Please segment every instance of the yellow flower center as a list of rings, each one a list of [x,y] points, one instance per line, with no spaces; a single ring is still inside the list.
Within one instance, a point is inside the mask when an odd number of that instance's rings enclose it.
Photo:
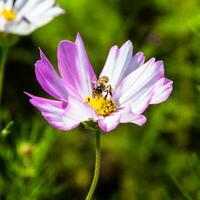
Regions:
[[[8,21],[13,21],[16,17],[16,15],[13,9],[4,9],[0,11],[0,14]]]
[[[101,95],[100,95],[93,97],[89,97],[89,96],[85,98],[85,102],[89,104],[96,112],[97,114],[102,116],[106,116],[115,111],[116,111],[117,107],[115,102],[113,100],[107,99]]]

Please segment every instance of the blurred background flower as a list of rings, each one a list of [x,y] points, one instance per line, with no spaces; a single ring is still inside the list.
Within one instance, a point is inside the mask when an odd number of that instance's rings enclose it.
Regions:
[[[63,39],[73,40],[77,32],[81,33],[84,39],[86,48],[96,73],[100,73],[110,47],[114,44],[122,45],[129,38],[133,43],[135,52],[143,51],[147,59],[153,56],[165,61],[165,75],[174,81],[174,90],[172,96],[163,104],[152,106],[145,113],[149,119],[145,126],[141,127],[131,124],[123,124],[111,134],[102,135],[102,166],[100,180],[95,196],[96,200],[131,200],[196,199],[200,198],[199,186],[200,182],[200,165],[199,161],[200,151],[199,141],[200,137],[200,95],[199,91],[200,69],[200,10],[199,0],[182,1],[152,0],[137,1],[127,0],[97,0],[93,2],[86,0],[60,0],[59,4],[67,11],[65,15],[56,19],[51,23],[35,32],[29,37],[21,38],[17,46],[12,50],[7,64],[5,80],[5,88],[3,98],[3,108],[0,115],[1,124],[2,128],[6,126],[10,120],[14,120],[15,124],[9,128],[10,133],[5,137],[0,137],[0,199],[17,199],[20,190],[19,200],[31,199],[57,199],[61,200],[73,198],[79,200],[87,193],[93,173],[94,136],[81,128],[66,133],[50,128],[43,119],[30,105],[22,91],[28,91],[45,97],[36,81],[33,72],[35,62],[38,58],[38,46],[42,49],[50,60],[56,66],[56,54],[58,42]],[[29,144],[33,153],[29,156],[23,156],[19,153],[20,145]]]
[[[1,104],[3,87],[5,66],[9,51],[13,45],[14,46],[18,40],[18,35],[27,35],[31,33],[38,28],[48,23],[55,17],[59,15],[64,14],[64,10],[58,6],[55,0],[45,0],[41,1],[35,0],[2,0],[0,3],[0,110],[1,108]]]
[[[20,35],[27,35],[39,27],[40,27],[46,24],[52,20],[55,16],[62,14],[64,14],[64,10],[57,5],[56,4],[55,0],[45,0],[41,1],[33,0],[4,0],[0,1],[0,32],[9,33]]]

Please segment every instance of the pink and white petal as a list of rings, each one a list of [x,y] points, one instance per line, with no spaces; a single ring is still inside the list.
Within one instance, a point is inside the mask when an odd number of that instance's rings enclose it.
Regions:
[[[119,50],[117,46],[114,46],[111,48],[108,56],[104,67],[102,72],[101,72],[100,76],[108,76],[110,81],[109,81],[113,89],[115,89],[119,82],[122,78],[131,61],[132,57],[132,53],[133,47],[131,41],[127,41]]]
[[[122,81],[119,86],[113,94],[113,98],[117,100],[120,106],[124,106],[134,102],[135,101],[140,98],[141,95],[145,93],[152,88],[157,81],[164,76],[164,72],[163,63],[164,62],[160,61],[155,62],[155,59],[152,59],[140,67],[135,70],[130,74],[123,80]]]
[[[52,100],[35,96],[28,93],[24,93],[27,94],[30,98],[30,103],[34,106],[40,111],[43,116],[51,126],[60,130],[68,130],[73,128],[76,124],[73,120],[64,120],[63,116],[67,107],[68,103],[65,102]]]
[[[147,120],[145,116],[143,115],[135,115],[131,112],[126,112],[128,113],[125,113],[121,116],[120,121],[120,123],[133,123],[139,126],[143,126],[146,122]]]
[[[117,47],[116,45],[112,47],[109,52],[106,62],[102,71],[100,75],[100,77],[103,76],[107,76],[111,79],[114,69],[117,58],[119,53],[119,50],[118,45]]]
[[[98,121],[98,124],[101,130],[105,132],[108,132],[112,130],[118,126],[120,122],[119,119],[120,121],[120,113],[118,112],[114,113],[113,113],[108,116],[104,117],[100,117]]]
[[[170,80],[166,78],[163,78],[158,81],[157,82],[154,87],[154,94],[150,102],[150,104],[156,104],[160,103],[164,101],[168,98],[171,93],[173,89],[173,81]]]
[[[83,98],[86,96],[91,95],[92,91],[93,85],[96,81],[96,76],[93,69],[91,65],[88,57],[82,40],[80,34],[77,34],[77,37],[75,43],[73,43],[69,41],[61,41],[58,48],[58,65],[61,76],[66,82],[69,85],[75,89],[79,95]]]
[[[61,78],[59,77],[49,61],[44,54],[40,50],[40,55],[41,59],[38,61],[37,61],[35,65],[35,69],[36,77],[42,88],[49,94],[55,98],[57,98],[61,100],[66,101],[68,97],[68,93],[65,87],[65,85]]]
[[[143,93],[141,95],[140,94],[138,99],[133,99],[133,102],[131,104],[131,110],[134,114],[138,115],[143,113],[149,105],[154,94],[154,91],[152,87],[150,88],[149,89],[145,91],[143,89]]]
[[[69,119],[72,120],[77,123],[78,126],[81,122],[93,120],[93,121],[97,121],[98,117],[92,108],[86,103],[82,102],[77,99],[71,98],[69,98],[68,105],[67,109],[66,109],[64,114],[63,116],[63,120],[66,121]]]
[[[123,109],[113,113],[108,116],[99,118],[98,123],[99,126],[103,131],[108,132],[112,130],[117,127],[120,123],[132,123],[136,124],[140,126],[144,125],[145,122],[146,124],[146,117],[143,115],[137,115],[133,114],[130,108],[125,108]]]
[[[122,78],[123,79],[127,76],[133,71],[137,69],[139,67],[144,64],[145,59],[144,54],[143,52],[139,52],[137,53],[132,57],[131,61],[128,66]]]

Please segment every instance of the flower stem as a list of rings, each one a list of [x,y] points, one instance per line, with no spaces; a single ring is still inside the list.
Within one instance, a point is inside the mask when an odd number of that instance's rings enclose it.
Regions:
[[[95,167],[93,180],[90,188],[86,198],[85,200],[91,200],[93,195],[98,181],[100,169],[100,157],[101,153],[100,148],[100,132],[98,131],[96,131],[96,156]]]
[[[0,60],[0,107],[1,105],[2,96],[3,90],[3,85],[4,77],[5,65],[9,49],[9,47],[5,47],[4,49],[2,48]]]

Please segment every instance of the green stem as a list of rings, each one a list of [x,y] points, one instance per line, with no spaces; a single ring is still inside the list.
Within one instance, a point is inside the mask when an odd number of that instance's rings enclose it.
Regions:
[[[89,191],[85,200],[91,200],[94,193],[95,189],[96,188],[99,176],[100,168],[100,153],[101,155],[100,146],[100,133],[98,130],[96,133],[96,156],[95,167],[93,180],[90,188]]]
[[[6,61],[9,49],[9,47],[4,47],[6,48],[2,48],[0,61],[0,105],[1,107],[1,102],[2,98],[3,88],[4,74]]]

